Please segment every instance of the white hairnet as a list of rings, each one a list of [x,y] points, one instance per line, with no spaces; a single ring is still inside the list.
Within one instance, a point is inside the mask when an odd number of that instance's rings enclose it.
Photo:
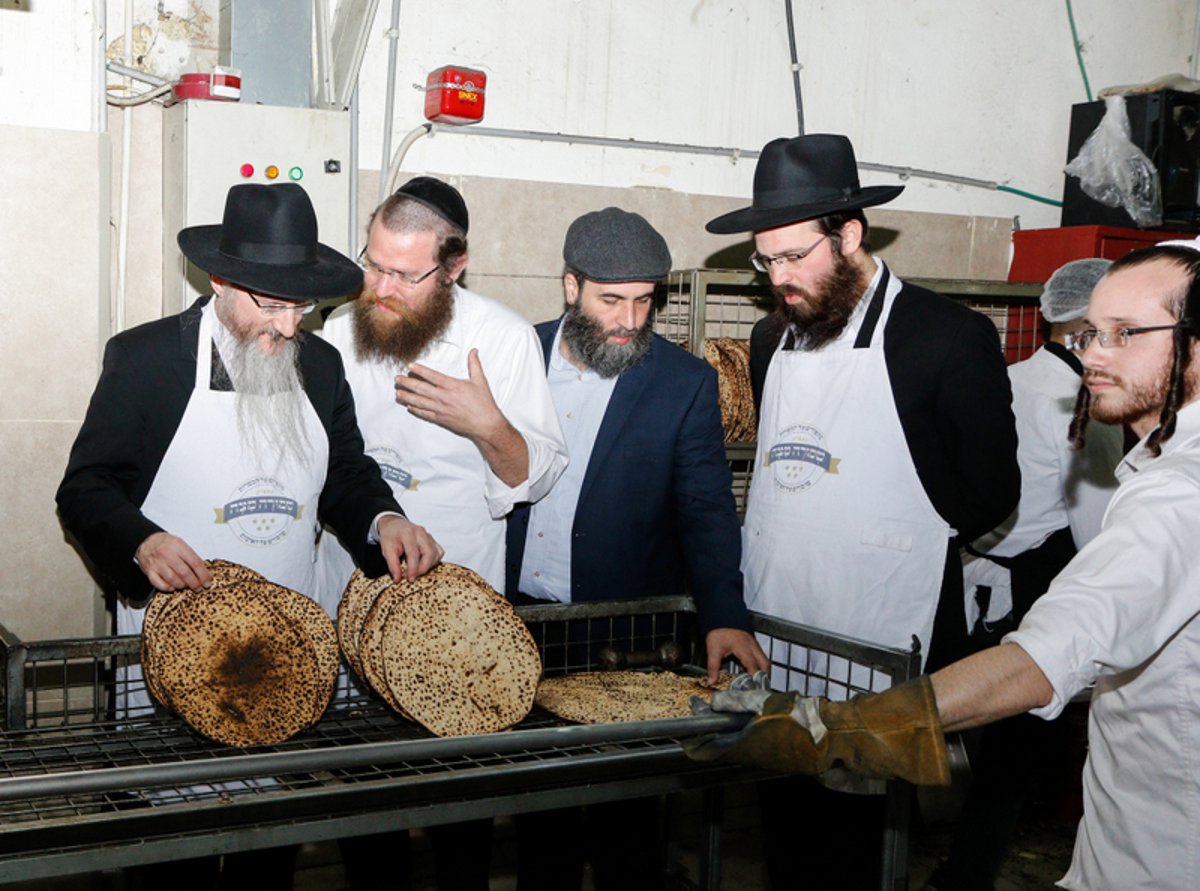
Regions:
[[[1040,299],[1041,313],[1047,322],[1056,323],[1072,321],[1081,317],[1085,314],[1091,292],[1111,264],[1111,260],[1096,258],[1086,258],[1069,262],[1055,271],[1047,281]]]

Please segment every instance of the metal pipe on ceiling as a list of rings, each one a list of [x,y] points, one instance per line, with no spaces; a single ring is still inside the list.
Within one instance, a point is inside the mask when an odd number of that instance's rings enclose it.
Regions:
[[[384,114],[382,156],[378,197],[378,203],[382,203],[387,195],[387,173],[391,159],[391,138],[395,92],[395,80],[396,76],[400,10],[401,0],[392,0],[391,23],[386,35],[389,41],[386,94]]]
[[[798,60],[795,35],[792,0],[785,0],[785,7],[788,38],[790,51],[797,121],[797,135],[805,135],[805,130],[800,75],[801,66]]]
[[[428,128],[430,135],[453,133],[461,135],[505,138],[655,151],[727,157],[735,163],[742,159],[758,159],[760,150],[706,146],[582,135],[480,127],[473,125],[469,127],[431,123],[416,129]],[[859,169],[895,174],[903,180],[914,177],[992,190],[1011,190],[994,181],[910,167],[858,161]],[[1028,193],[1019,193],[1032,198]]]

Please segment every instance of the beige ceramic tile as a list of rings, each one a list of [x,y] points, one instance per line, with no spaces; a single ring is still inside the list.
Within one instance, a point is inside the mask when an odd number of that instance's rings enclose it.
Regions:
[[[80,418],[96,376],[99,303],[103,293],[101,269],[107,267],[107,203],[97,171],[107,168],[108,137],[103,135],[0,126],[0,157],[28,159],[25,168],[10,175],[0,193],[0,220],[3,224],[0,252],[0,376],[7,394],[0,404],[1,420]]]
[[[967,277],[973,279],[1006,281],[1012,253],[1012,225],[1010,219],[993,217],[976,217],[971,257],[967,272]]]
[[[920,214],[879,210],[871,213],[868,218],[872,223],[871,237],[874,249],[902,275],[915,277],[965,278],[971,254],[974,224],[971,218],[934,214]]]
[[[76,551],[67,543],[56,514],[54,496],[79,424],[71,422],[9,422],[0,422],[0,452],[7,456],[0,466],[0,491],[4,492],[2,512],[6,534],[0,541],[0,622],[25,640],[93,635],[95,629],[98,600],[93,583]]]
[[[513,308],[533,324],[554,318],[561,314],[563,303],[561,279],[556,276],[501,276],[483,275],[469,271],[463,282],[466,286]]]
[[[126,328],[161,317],[163,297],[162,292],[163,215],[162,208],[162,112],[157,106],[148,105],[132,108],[132,141],[129,201],[129,222],[127,240],[124,324]],[[123,146],[122,130],[125,118],[123,110],[110,109],[109,122],[113,147],[112,172],[112,214],[115,221],[120,219],[121,157]],[[117,238],[114,230],[111,280],[115,302],[117,275]]]

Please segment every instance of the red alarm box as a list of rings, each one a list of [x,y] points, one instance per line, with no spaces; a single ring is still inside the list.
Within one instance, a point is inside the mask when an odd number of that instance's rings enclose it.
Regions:
[[[424,113],[428,121],[453,124],[466,124],[478,122],[483,118],[484,98],[487,77],[484,71],[452,66],[446,66],[430,72],[426,81]]]

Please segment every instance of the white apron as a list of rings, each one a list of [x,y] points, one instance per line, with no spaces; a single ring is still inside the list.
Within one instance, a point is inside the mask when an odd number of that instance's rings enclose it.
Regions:
[[[922,659],[928,651],[951,529],[933,508],[916,474],[894,401],[883,350],[884,330],[900,286],[883,267],[853,348],[812,351],[784,349],[788,334],[769,364],[760,413],[758,453],[743,530],[743,563],[748,607],[754,610],[879,645],[910,650],[914,634],[920,639]],[[883,689],[890,683],[884,677],[871,681],[866,669],[818,653],[795,652],[791,665],[819,676],[829,672],[829,684],[777,668],[771,685],[844,700],[849,694],[844,680],[860,688]]]
[[[198,342],[195,384],[183,416],[141,509],[144,514],[166,531],[183,539],[201,558],[229,560],[250,567],[276,583],[313,597],[315,540],[318,529],[318,501],[325,479],[328,457],[328,436],[309,400],[303,399],[303,419],[311,449],[311,459],[307,467],[274,453],[252,456],[242,448],[237,419],[236,392],[215,391],[210,387],[213,326],[217,323],[212,299],[202,310]],[[139,665],[129,670],[127,698],[118,694],[117,716],[130,718],[153,712],[150,700],[140,681]],[[141,631],[145,610],[131,607],[119,597],[117,607],[117,633],[135,634]]]

